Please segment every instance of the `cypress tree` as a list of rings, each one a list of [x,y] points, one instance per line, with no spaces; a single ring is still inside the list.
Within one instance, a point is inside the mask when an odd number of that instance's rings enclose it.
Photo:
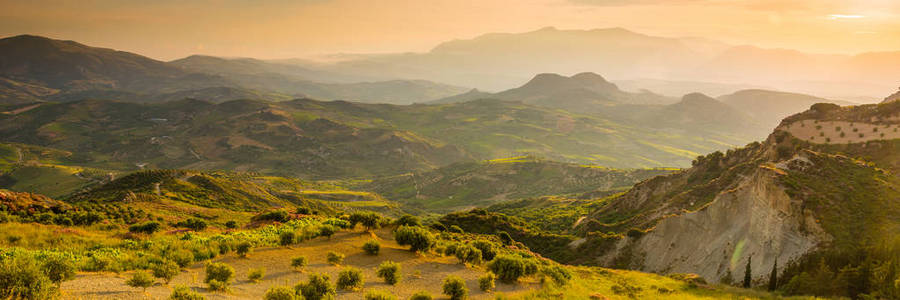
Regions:
[[[777,273],[778,275],[777,266],[777,257],[770,275],[769,283],[768,288],[769,291],[774,291],[777,287]]]
[[[748,259],[744,276],[743,287],[746,288],[750,288],[752,279],[751,266],[752,257],[751,255]]]

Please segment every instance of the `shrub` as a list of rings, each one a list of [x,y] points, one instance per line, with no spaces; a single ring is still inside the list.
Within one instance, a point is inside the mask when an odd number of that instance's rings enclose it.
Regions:
[[[322,274],[311,274],[308,279],[307,282],[296,285],[295,290],[302,295],[304,300],[317,300],[334,298],[335,293],[335,289],[330,282],[328,275]]]
[[[521,277],[526,275],[526,264],[525,259],[514,255],[500,255],[488,264],[488,269],[492,272],[497,275],[500,280],[507,283],[515,282]]]
[[[252,246],[250,242],[248,241],[243,241],[237,245],[235,249],[236,253],[237,254],[241,257],[247,257],[248,255],[252,250]]]
[[[441,231],[447,231],[447,227],[444,225],[440,223],[434,223],[430,225],[430,227],[436,230]]]
[[[265,268],[252,268],[254,269],[250,269],[247,276],[248,276],[248,280],[257,283],[265,276]]]
[[[13,257],[0,260],[0,299],[52,299],[57,295],[58,291],[51,280],[43,274],[41,269],[33,259],[21,257]]]
[[[230,229],[234,229],[238,227],[237,222],[233,220],[230,220],[225,223],[226,228]]]
[[[541,273],[549,277],[556,285],[563,286],[568,283],[569,280],[571,280],[572,276],[571,272],[567,269],[561,266],[557,265],[553,265],[541,268]]]
[[[76,266],[70,259],[60,256],[49,256],[44,262],[41,267],[42,272],[47,276],[49,280],[59,286],[61,282],[73,279],[75,275]]]
[[[459,244],[457,243],[453,243],[448,245],[444,248],[444,255],[447,256],[455,255],[456,252],[459,246]]]
[[[429,292],[425,291],[421,291],[417,292],[410,297],[409,300],[432,300],[433,298]]]
[[[468,289],[464,280],[458,276],[450,275],[443,282],[442,289],[444,294],[450,297],[451,300],[458,300],[467,299]]]
[[[234,276],[235,271],[232,267],[224,263],[210,263],[206,266],[204,282],[208,284],[211,290],[221,291],[226,290]]]
[[[319,235],[322,236],[326,237],[330,239],[335,233],[337,231],[336,227],[329,225],[322,225],[319,229]]]
[[[480,279],[478,279],[480,289],[485,292],[489,292],[493,290],[495,287],[495,280],[496,276],[492,273],[488,273],[478,278]]]
[[[502,242],[506,245],[511,245],[514,241],[510,235],[506,232],[504,231],[502,231],[498,233],[498,236]]]
[[[154,277],[162,279],[167,284],[176,276],[180,273],[180,269],[179,265],[175,262],[170,260],[164,260],[160,262],[153,265],[151,269]]]
[[[287,246],[295,243],[296,239],[296,234],[292,231],[286,231],[279,234],[279,244],[283,246]]]
[[[337,282],[337,288],[343,290],[359,290],[363,287],[364,283],[363,275],[360,269],[349,267],[339,272]]]
[[[201,295],[191,290],[188,286],[179,285],[174,288],[173,293],[169,296],[168,300],[203,300],[206,298]]]
[[[350,222],[350,228],[355,227],[356,224],[361,224],[368,230],[376,229],[380,226],[381,218],[379,214],[371,212],[356,212],[351,214],[349,218]]]
[[[152,234],[160,230],[161,226],[159,222],[151,221],[140,224],[134,224],[129,227],[129,232],[135,233],[139,233]]]
[[[191,218],[183,221],[181,221],[175,224],[178,227],[182,227],[190,229],[194,231],[202,231],[207,228],[208,224],[203,220],[195,218]]]
[[[252,218],[255,221],[274,221],[283,223],[290,220],[290,216],[288,212],[284,210],[277,210],[273,211],[265,212]]]
[[[473,246],[481,251],[482,259],[484,261],[491,261],[496,255],[495,245],[491,242],[483,240],[479,240],[475,242],[474,241]]]
[[[226,291],[228,288],[228,284],[225,283],[217,280],[211,280],[207,283],[208,285],[208,289],[211,291]]]
[[[451,225],[448,230],[451,232],[456,233],[464,233],[464,230],[460,227],[456,225]]]
[[[178,249],[173,251],[168,254],[168,258],[177,263],[181,268],[186,267],[190,265],[194,260],[194,256],[192,252],[186,249]]]
[[[378,241],[374,240],[370,240],[365,243],[362,247],[365,252],[369,255],[377,255],[380,251],[380,245]]]
[[[264,300],[300,300],[295,291],[289,287],[283,286],[275,286],[269,288],[266,292],[264,296]]]
[[[392,261],[384,261],[378,268],[376,274],[379,278],[381,278],[388,284],[393,285],[399,282],[402,278],[401,272],[401,268],[400,264]]]
[[[328,263],[333,265],[337,265],[341,264],[345,256],[344,254],[331,251],[333,252],[327,252],[327,261]]]
[[[389,292],[380,290],[371,290],[367,291],[364,297],[365,300],[397,300],[397,297]]]
[[[126,281],[126,285],[137,288],[142,288],[145,292],[148,287],[153,285],[154,281],[153,277],[147,271],[141,270],[133,272],[132,276]]]
[[[417,217],[410,215],[404,215],[397,219],[395,223],[395,224],[399,226],[421,226],[421,222]]]
[[[394,233],[394,237],[398,244],[403,245],[410,245],[410,251],[420,252],[429,250],[434,245],[434,237],[427,229],[417,226],[400,226]]]
[[[308,259],[304,256],[300,256],[292,258],[291,263],[291,267],[292,267],[298,270],[302,270],[304,268],[308,265]]]
[[[480,250],[470,245],[464,244],[460,245],[456,248],[455,255],[461,264],[465,264],[467,263],[475,265],[482,263],[482,254]]]

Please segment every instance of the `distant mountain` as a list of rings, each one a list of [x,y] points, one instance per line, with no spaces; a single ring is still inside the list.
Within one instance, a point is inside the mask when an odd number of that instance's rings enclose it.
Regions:
[[[892,102],[900,100],[900,91],[897,92],[885,98],[882,103],[885,103]]]
[[[8,104],[46,100],[57,101],[72,101],[90,98],[129,101],[163,101],[176,96],[195,97],[216,102],[236,100],[239,95],[266,100],[283,100],[300,96],[313,97],[321,99],[405,104],[432,100],[460,93],[468,89],[421,80],[392,80],[372,82],[346,83],[354,76],[345,76],[331,72],[307,69],[294,65],[250,59],[227,59],[205,56],[193,56],[167,63],[131,53],[87,46],[71,41],[64,41],[28,35],[0,39],[0,100]]]
[[[808,95],[767,90],[761,90],[754,89],[738,91],[732,94],[722,96],[717,99],[752,117],[767,126],[769,130],[775,127],[784,118],[791,115],[805,110],[815,103],[833,103],[843,105],[849,105],[856,104],[851,102],[830,100]]]
[[[715,99],[699,93],[693,93],[684,96],[680,102],[663,107],[660,112],[646,119],[647,123],[658,127],[671,128],[683,128],[689,130],[703,131],[712,128],[719,130],[731,132],[746,132],[752,134],[763,134],[763,130],[768,131],[759,122],[743,112]]]

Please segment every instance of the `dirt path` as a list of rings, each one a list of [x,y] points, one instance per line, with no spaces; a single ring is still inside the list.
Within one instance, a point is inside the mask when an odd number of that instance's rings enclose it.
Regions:
[[[292,286],[306,279],[308,273],[319,272],[328,274],[334,283],[339,271],[347,265],[363,270],[365,281],[364,290],[359,292],[338,291],[337,299],[362,299],[366,289],[379,289],[389,291],[404,300],[417,291],[426,290],[438,299],[444,298],[441,294],[441,282],[447,275],[456,275],[465,279],[472,299],[493,299],[494,293],[482,293],[478,288],[477,278],[486,272],[481,269],[467,268],[457,263],[455,258],[417,255],[394,243],[388,230],[378,230],[377,235],[383,245],[379,256],[367,256],[361,249],[362,244],[372,238],[373,234],[358,231],[338,233],[330,239],[320,238],[288,248],[284,247],[255,249],[248,258],[242,259],[232,255],[216,258],[215,262],[224,262],[234,267],[237,272],[229,293],[209,293],[203,283],[203,264],[199,263],[183,271],[167,286],[159,284],[147,289],[146,294],[125,284],[130,272],[120,274],[108,273],[80,273],[76,279],[62,284],[63,299],[166,299],[176,284],[186,285],[201,293],[209,299],[261,299],[267,288],[276,285]],[[392,260],[402,265],[403,280],[395,286],[388,285],[375,275],[375,269],[383,260]],[[524,283],[508,285],[497,282],[497,291],[508,295],[539,288],[538,283]],[[305,255],[309,260],[309,267],[302,273],[294,271],[289,265],[291,257]],[[326,263],[326,254],[330,251],[343,252],[346,256],[343,266],[331,266]],[[266,269],[266,275],[260,283],[252,283],[247,280],[248,270],[261,267]]]

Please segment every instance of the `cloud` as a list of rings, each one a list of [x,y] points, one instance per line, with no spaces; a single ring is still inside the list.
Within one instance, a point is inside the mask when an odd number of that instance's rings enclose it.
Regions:
[[[577,4],[599,6],[619,6],[642,5],[677,4],[688,4],[697,3],[710,2],[710,0],[568,0],[571,2]]]
[[[857,15],[839,14],[832,14],[827,17],[832,20],[845,19],[856,19],[865,18],[865,16],[861,15]]]

